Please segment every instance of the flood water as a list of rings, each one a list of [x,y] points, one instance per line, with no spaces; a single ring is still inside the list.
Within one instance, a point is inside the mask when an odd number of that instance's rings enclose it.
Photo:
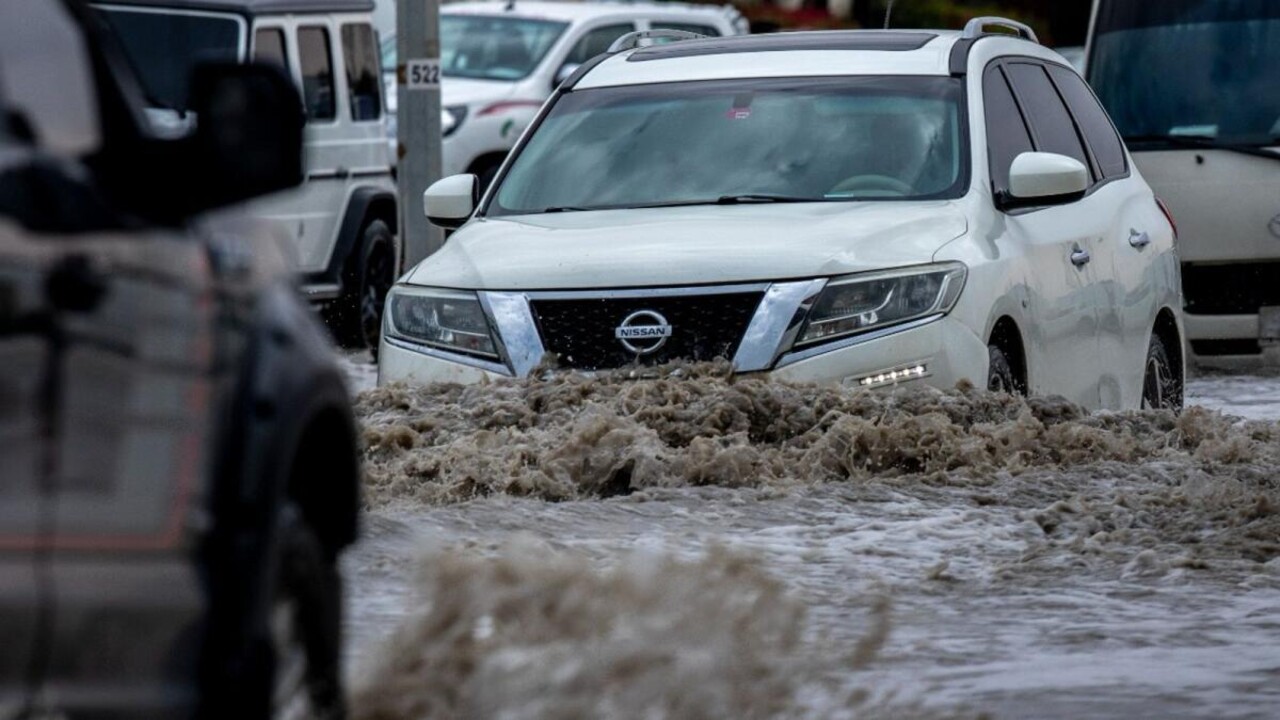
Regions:
[[[366,537],[344,560],[349,584],[349,649],[357,718],[481,717],[525,718],[886,717],[1280,717],[1280,377],[1217,375],[1192,380],[1187,412],[1086,414],[1066,403],[918,389],[872,394],[727,377],[720,367],[666,369],[647,378],[551,377],[479,387],[388,388],[366,391],[357,398],[367,446]],[[351,379],[371,387],[368,367],[349,359]]]

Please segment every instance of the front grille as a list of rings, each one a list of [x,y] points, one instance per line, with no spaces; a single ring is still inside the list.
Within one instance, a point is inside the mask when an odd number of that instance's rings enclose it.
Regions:
[[[561,300],[533,299],[531,306],[546,351],[557,354],[563,366],[583,370],[611,369],[636,364],[658,364],[675,360],[709,361],[717,358],[732,359],[762,297],[762,292],[739,292],[726,294]],[[671,335],[660,349],[651,354],[638,356],[627,350],[615,336],[615,331],[630,314],[640,311],[651,311],[662,315],[672,327]]]
[[[1191,314],[1208,315],[1256,314],[1261,306],[1280,306],[1280,262],[1271,261],[1210,265],[1184,264],[1182,268],[1183,290],[1186,311]]]

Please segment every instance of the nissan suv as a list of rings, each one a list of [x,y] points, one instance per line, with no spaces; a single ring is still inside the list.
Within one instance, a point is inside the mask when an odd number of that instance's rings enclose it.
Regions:
[[[869,388],[914,382],[949,388],[962,381],[999,390],[1062,395],[1088,408],[1180,407],[1183,370],[1178,266],[1171,223],[1142,178],[1103,109],[1078,73],[1022,24],[978,17],[962,31],[847,31],[688,39],[640,48],[643,35],[625,37],[562,83],[482,199],[474,175],[444,178],[425,192],[425,212],[438,225],[458,228],[444,248],[409,271],[388,297],[379,382],[465,381],[525,375],[550,357],[570,370],[591,371],[681,360],[727,360],[737,372]]]
[[[275,67],[237,63],[196,63],[184,91],[193,129],[179,137],[166,136],[147,121],[139,84],[100,19],[76,0],[3,0],[0,11],[0,447],[0,718],[262,718],[296,710],[332,718],[342,716],[339,554],[355,537],[358,508],[358,456],[349,397],[324,329],[297,290],[284,248],[257,224],[225,213],[229,205],[301,182],[302,109],[293,83]]]

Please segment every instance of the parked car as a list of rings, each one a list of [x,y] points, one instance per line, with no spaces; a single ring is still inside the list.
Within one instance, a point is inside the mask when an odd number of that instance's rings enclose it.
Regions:
[[[747,21],[734,7],[664,2],[457,2],[442,6],[440,18],[442,85],[443,174],[471,173],[479,176],[482,189],[491,181],[504,159],[555,87],[591,58],[605,51],[616,39],[630,32],[653,29],[674,29],[710,36],[729,36],[747,32]],[[383,39],[382,54],[388,89],[394,91],[396,56],[395,35]],[[387,104],[394,112],[395,104],[389,95]]]
[[[459,228],[442,250],[410,270],[388,297],[379,382],[454,380],[525,375],[550,352],[569,368],[592,370],[682,359],[729,359],[738,372],[866,387],[921,382],[948,388],[963,380],[994,389],[1061,395],[1090,408],[1179,407],[1183,383],[1178,267],[1172,227],[1082,77],[1021,24],[990,18],[971,21],[964,31],[816,32],[690,40],[634,50],[629,37],[561,85],[482,201],[473,175],[444,178],[425,192],[425,211],[437,225]],[[1010,28],[1021,37],[985,32],[992,27]]]
[[[1138,0],[1096,0],[1088,48],[1087,77],[1117,125],[1139,169],[1170,208],[1178,224],[1186,324],[1191,354],[1202,362],[1257,363],[1270,348],[1270,363],[1280,362],[1280,4],[1273,2],[1142,2]]]
[[[251,210],[256,216],[274,222],[294,238],[298,268],[307,297],[322,304],[328,321],[343,345],[375,348],[385,294],[399,273],[402,253],[397,237],[398,213],[391,158],[385,143],[386,124],[372,0],[104,0],[95,4],[117,36],[140,78],[153,122],[178,134],[189,129],[184,79],[193,65],[207,59],[268,61],[284,68],[302,91],[307,118],[305,137],[306,180],[299,188],[256,201]]]
[[[291,81],[272,66],[229,63],[197,64],[183,97],[200,122],[190,136],[167,138],[146,121],[138,84],[94,14],[76,0],[6,0],[0,4],[0,368],[0,681],[0,718],[263,718],[285,707],[341,717],[339,554],[355,538],[358,507],[358,457],[350,401],[325,331],[298,292],[280,243],[261,224],[238,219],[223,207],[301,182],[302,107]]]

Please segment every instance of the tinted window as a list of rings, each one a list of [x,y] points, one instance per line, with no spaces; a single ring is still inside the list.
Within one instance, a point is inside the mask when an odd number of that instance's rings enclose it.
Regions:
[[[1071,157],[1090,167],[1089,161],[1070,115],[1043,68],[1039,65],[1016,63],[1005,66],[1023,110],[1026,114],[1039,151],[1059,154]]]
[[[650,22],[652,29],[666,29],[683,31],[711,37],[718,37],[722,35],[717,28],[710,26],[697,24],[657,21]],[[662,44],[669,41],[658,39],[655,44]]]
[[[351,116],[354,122],[379,120],[381,113],[381,93],[379,85],[379,58],[372,26],[365,24],[348,24],[343,26],[341,32],[346,74],[350,96]]]
[[[1065,68],[1050,66],[1049,72],[1085,136],[1104,177],[1110,178],[1123,175],[1127,170],[1123,146],[1108,117],[1084,81],[1075,73]]]
[[[243,42],[241,21],[233,16],[151,12],[142,12],[120,8],[102,9],[102,14],[117,36],[141,82],[148,102],[154,107],[180,109],[188,107],[188,87],[192,71],[198,64],[211,61],[232,62],[240,60]]]
[[[333,120],[336,116],[336,107],[334,81],[329,45],[329,35],[326,29],[319,27],[305,27],[298,30],[299,59],[301,66],[304,99],[308,118],[314,120]]]
[[[1100,2],[1089,64],[1089,81],[1126,141],[1177,147],[1177,138],[1195,137],[1225,144],[1271,146],[1280,141],[1280,2],[1272,0],[1162,0],[1158,2]]]
[[[607,51],[610,45],[620,37],[635,30],[632,24],[627,23],[601,27],[588,31],[576,44],[566,59],[565,63],[581,64],[594,57]]]
[[[285,48],[285,39],[283,31],[278,28],[256,30],[254,44],[254,56],[257,61],[272,63],[286,69],[288,68],[287,56]]]
[[[999,68],[992,68],[986,72],[984,80],[984,99],[988,148],[993,188],[995,192],[1008,190],[1010,166],[1014,158],[1021,153],[1031,151],[1033,146],[1030,136],[1004,76]]]

